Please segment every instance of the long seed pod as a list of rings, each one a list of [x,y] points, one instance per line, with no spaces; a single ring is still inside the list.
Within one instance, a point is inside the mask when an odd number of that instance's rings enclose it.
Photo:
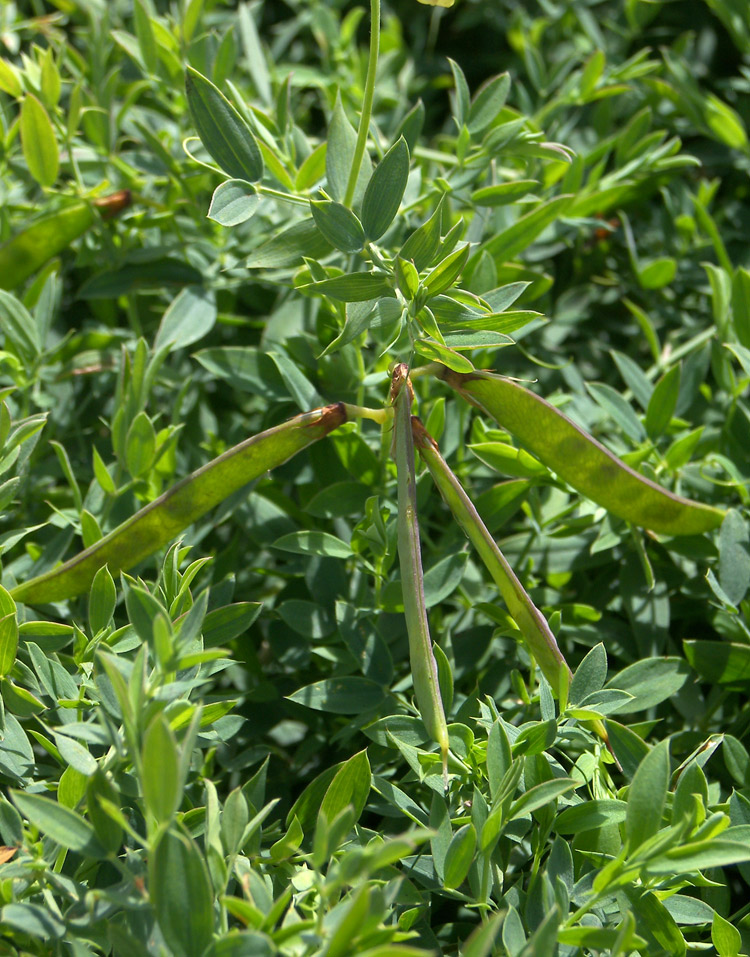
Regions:
[[[526,591],[484,524],[471,500],[443,458],[434,439],[429,435],[420,420],[414,416],[412,423],[414,443],[447,505],[477,551],[496,584],[509,611],[522,633],[530,650],[551,686],[556,689],[558,685],[560,666],[568,667],[547,622]]]
[[[106,564],[112,573],[130,568],[176,537],[184,529],[249,482],[285,462],[295,454],[341,425],[347,418],[344,404],[339,403],[299,415],[282,424],[243,441],[176,484],[97,542],[62,565],[11,590],[14,601],[37,604],[67,599],[87,591],[97,571]]]
[[[510,614],[518,626],[529,649],[551,687],[557,692],[559,688],[561,668],[567,671],[568,677],[572,679],[572,673],[545,618],[526,591],[483,522],[470,498],[443,458],[435,441],[427,432],[420,420],[415,417],[411,419],[414,443],[420,454],[445,502],[475,548],[497,586]],[[598,734],[606,741],[606,731],[601,721],[596,720],[593,724]]]
[[[620,518],[663,535],[700,535],[719,526],[724,518],[724,511],[674,494],[636,472],[544,399],[508,379],[487,372],[459,373],[443,367],[438,375],[469,401],[493,417],[541,461],[575,489]]]
[[[131,202],[130,190],[122,190],[109,196],[89,202],[76,202],[54,213],[40,219],[0,246],[0,288],[8,290],[15,288],[32,275],[50,259],[65,249],[95,223],[100,215],[107,220],[129,206]]]
[[[414,451],[411,423],[411,406],[413,395],[408,377],[408,366],[399,363],[394,370],[391,388],[391,400],[394,406],[394,437],[393,452],[398,472],[398,548],[405,616],[410,650],[410,661],[417,704],[427,731],[439,746],[442,758],[444,779],[447,780],[447,759],[449,746],[447,726],[439,685],[437,664],[433,653],[426,608],[416,503],[416,487]]]

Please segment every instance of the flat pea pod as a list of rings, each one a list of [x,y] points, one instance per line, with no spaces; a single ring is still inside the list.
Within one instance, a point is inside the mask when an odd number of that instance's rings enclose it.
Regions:
[[[568,684],[572,673],[546,619],[526,591],[482,520],[475,506],[455,475],[443,458],[435,441],[428,433],[419,419],[415,417],[412,421],[413,441],[444,501],[476,550],[497,586],[511,616],[519,628],[528,648],[554,692],[558,693],[562,671],[567,672]],[[606,730],[600,719],[592,721],[593,728],[603,740],[607,740]]]
[[[724,511],[674,494],[632,469],[548,402],[514,382],[492,373],[480,372],[460,374],[441,367],[438,376],[454,388],[466,399],[493,417],[544,464],[575,489],[620,518],[660,534],[675,536],[702,534],[718,527],[724,518]]]
[[[344,405],[340,403],[302,414],[242,442],[180,481],[97,542],[57,568],[15,587],[10,593],[15,601],[30,604],[39,604],[71,598],[88,590],[97,571],[107,564],[112,574],[130,568],[176,537],[179,533],[219,503],[254,479],[287,460],[346,421],[347,415]]]
[[[429,734],[438,745],[442,756],[444,779],[447,783],[447,761],[449,746],[447,726],[439,684],[437,664],[433,653],[426,608],[423,573],[416,502],[416,481],[411,416],[412,392],[406,365],[400,362],[394,369],[391,390],[391,400],[394,406],[394,431],[393,452],[397,467],[398,487],[398,549],[404,607],[410,654],[410,662],[416,699],[423,722]]]
[[[90,202],[76,202],[40,219],[0,246],[0,288],[9,290],[17,287],[39,269],[50,259],[65,249],[95,223],[100,216],[106,219],[115,215],[131,204],[131,191],[123,190]]]

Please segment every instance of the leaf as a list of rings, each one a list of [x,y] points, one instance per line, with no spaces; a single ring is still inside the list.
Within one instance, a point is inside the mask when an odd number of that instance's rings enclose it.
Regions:
[[[22,102],[20,116],[20,132],[24,158],[33,177],[42,187],[51,187],[56,181],[59,169],[59,158],[56,138],[52,123],[42,103],[32,93],[27,93]]]
[[[572,790],[577,786],[577,782],[570,778],[557,778],[552,780],[541,782],[523,793],[509,808],[507,820],[510,821],[529,813],[555,801],[560,796]]]
[[[735,926],[721,916],[718,912],[713,912],[711,931],[711,939],[717,951],[718,957],[738,957],[742,943],[741,934]]]
[[[702,640],[685,640],[683,644],[685,655],[691,666],[706,680],[720,684],[732,686],[742,689],[746,688],[750,680],[750,646],[742,643]]]
[[[251,183],[243,179],[230,179],[219,185],[213,193],[207,216],[225,227],[231,227],[248,221],[255,213],[259,204],[259,197],[255,188]]]
[[[654,746],[641,762],[632,780],[627,798],[627,810],[625,831],[631,853],[635,852],[640,845],[654,835],[660,827],[669,783],[670,768],[669,763],[669,743],[667,739]]]
[[[365,807],[370,792],[372,776],[366,749],[352,756],[339,768],[327,789],[320,807],[320,814],[329,822],[333,822],[336,818],[347,806],[352,805],[354,809],[354,816],[351,827],[358,821]]]
[[[327,191],[335,201],[340,202],[344,200],[355,151],[357,134],[347,117],[341,101],[340,93],[337,91],[334,109],[329,126],[325,159]],[[364,192],[372,172],[370,158],[365,154],[358,176],[353,198],[354,204],[358,203]]]
[[[273,543],[273,547],[281,550],[303,555],[317,555],[338,558],[348,558],[353,554],[351,547],[340,539],[328,533],[309,530],[305,530],[285,535],[279,538]]]
[[[559,834],[575,834],[589,830],[598,830],[612,824],[618,824],[626,819],[627,803],[616,799],[594,799],[565,808],[556,815],[554,823],[554,830]]]
[[[626,667],[608,682],[607,687],[627,691],[634,696],[632,702],[620,711],[630,713],[651,708],[674,695],[685,683],[691,674],[682,659],[674,657],[654,657],[640,660]]]
[[[338,406],[329,406],[294,418],[283,424],[246,440],[205,465],[157,498],[92,546],[58,567],[13,589],[12,598],[25,603],[44,603],[74,596],[88,590],[95,574],[105,563],[113,573],[131,567],[176,537],[184,528],[255,478],[283,462],[343,422],[344,410]],[[348,557],[350,548],[332,536],[322,539],[324,547],[331,538],[339,555],[344,548]],[[299,540],[308,546],[316,542],[309,538]]]
[[[96,839],[93,828],[76,812],[38,794],[11,791],[10,796],[21,814],[43,833],[62,847],[67,848],[90,858],[103,859],[107,854]]]
[[[646,430],[651,438],[657,438],[666,430],[674,414],[679,394],[681,373],[680,366],[676,365],[665,373],[656,385],[647,406],[645,422]]]
[[[720,529],[719,542],[719,581],[722,589],[731,603],[737,606],[743,599],[750,585],[750,538],[747,525],[740,512],[731,508],[727,513]]]
[[[151,722],[144,737],[142,756],[142,788],[146,806],[156,822],[161,825],[171,820],[182,800],[182,785],[179,772],[179,762],[176,741],[167,721],[163,714],[159,712]]]
[[[9,675],[15,663],[18,644],[19,632],[16,604],[8,591],[0,584],[0,676]]]
[[[126,437],[126,462],[128,470],[132,477],[137,478],[146,475],[150,470],[154,460],[156,449],[156,433],[149,416],[141,410],[132,422]]]
[[[246,262],[247,268],[279,268],[300,265],[305,257],[317,260],[331,252],[332,247],[317,227],[313,219],[309,218],[296,223],[276,234],[251,253]]]
[[[474,371],[474,367],[470,360],[459,353],[454,351],[448,347],[432,340],[422,339],[414,339],[414,350],[424,357],[441,363],[448,368],[458,373],[466,373]]]
[[[349,275],[344,275],[303,285],[298,287],[300,291],[321,294],[345,302],[362,302],[385,296],[393,296],[393,290],[384,276],[370,273],[356,273]]]
[[[358,714],[378,706],[384,699],[383,687],[370,679],[357,677],[343,677],[322,680],[306,686],[289,695],[289,699],[312,709],[340,714]]]
[[[20,356],[32,359],[40,354],[41,348],[37,326],[32,317],[21,302],[11,294],[0,288],[0,324],[4,332],[6,340],[11,342]]]
[[[168,343],[172,343],[172,349],[185,348],[200,340],[212,329],[216,322],[217,310],[215,292],[211,289],[205,289],[199,286],[187,286],[179,292],[169,305],[162,318],[152,348],[155,355]]]
[[[44,907],[31,903],[7,903],[0,911],[0,925],[12,928],[24,935],[41,938],[42,941],[53,940],[61,940],[66,934],[66,924],[48,907]]]
[[[572,201],[573,196],[563,195],[541,204],[531,211],[520,217],[515,223],[480,246],[480,252],[486,250],[498,264],[513,258],[525,249],[550,225],[564,213]]]
[[[400,249],[399,256],[405,260],[413,263],[418,272],[430,266],[438,252],[440,245],[440,236],[443,202],[442,195],[432,215],[409,236]]]
[[[477,189],[471,195],[471,202],[480,207],[493,207],[506,205],[512,203],[532,191],[541,184],[536,180],[520,179]]]
[[[408,180],[410,157],[406,141],[402,136],[387,152],[374,171],[365,191],[362,203],[361,218],[363,228],[368,239],[377,240],[382,236],[390,225],[398,211]]]
[[[196,844],[189,838],[173,829],[164,833],[149,857],[148,876],[148,890],[158,923],[168,947],[179,957],[193,957],[197,954],[202,954],[212,939],[214,923],[212,891],[206,864]]]
[[[637,473],[545,400],[510,380],[485,372],[461,376],[447,370],[440,376],[468,399],[478,405],[521,440],[531,452],[577,490],[621,518],[663,534],[680,535],[700,534],[718,526],[725,516],[721,510],[677,496]]]
[[[310,201],[312,216],[320,232],[333,247],[344,252],[355,253],[361,250],[365,241],[365,234],[361,223],[354,213],[342,204],[332,201]]]
[[[569,693],[569,701],[571,705],[579,704],[589,695],[602,689],[606,681],[607,671],[607,655],[603,643],[599,643],[590,650],[576,670],[571,681]]]
[[[224,171],[233,178],[253,182],[259,180],[263,173],[263,160],[254,136],[235,108],[213,83],[192,67],[188,67],[185,80],[186,93],[191,114],[200,139],[209,153]]]
[[[510,88],[510,77],[508,73],[503,73],[490,79],[483,84],[476,93],[470,106],[466,123],[468,130],[474,136],[486,129],[496,118],[505,104]]]
[[[476,830],[473,824],[469,823],[460,828],[453,836],[447,851],[444,864],[444,872],[443,885],[449,889],[454,889],[460,886],[465,879],[473,861],[477,842]]]

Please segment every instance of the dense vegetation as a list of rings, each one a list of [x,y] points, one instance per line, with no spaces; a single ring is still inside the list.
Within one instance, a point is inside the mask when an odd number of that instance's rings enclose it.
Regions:
[[[750,349],[750,4],[745,0],[707,2],[458,0],[450,9],[384,0],[378,50],[369,50],[371,5],[299,0],[229,4],[210,0],[31,0],[0,5],[0,872],[0,954],[229,955],[641,955],[750,952],[750,650],[749,605]],[[441,460],[410,411],[439,445]]]

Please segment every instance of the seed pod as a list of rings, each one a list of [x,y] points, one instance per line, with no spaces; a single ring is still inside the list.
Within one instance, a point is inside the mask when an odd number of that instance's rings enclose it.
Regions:
[[[413,395],[406,364],[398,364],[394,370],[391,388],[391,400],[394,406],[394,440],[392,452],[396,462],[398,477],[398,548],[405,616],[409,643],[411,667],[415,693],[421,716],[427,731],[440,748],[443,764],[444,778],[447,782],[448,730],[439,686],[437,665],[432,648],[426,609],[416,502],[414,451],[411,423],[411,407]]]
[[[8,290],[15,288],[32,275],[50,259],[65,249],[97,221],[97,208],[102,218],[109,219],[131,204],[130,190],[122,190],[107,197],[90,202],[77,202],[39,220],[0,246],[0,288]]]
[[[620,518],[663,535],[697,535],[711,530],[721,525],[724,515],[722,510],[687,499],[670,492],[632,469],[548,402],[514,382],[488,372],[456,373],[445,367],[437,374],[469,401],[493,417],[541,461],[575,489]]]
[[[250,438],[230,449],[175,485],[90,547],[55,569],[15,587],[11,593],[14,600],[28,604],[39,604],[71,598],[88,590],[97,571],[107,564],[112,574],[132,567],[172,540],[183,530],[244,485],[287,460],[346,421],[344,404],[338,403],[297,416],[282,424]]]

